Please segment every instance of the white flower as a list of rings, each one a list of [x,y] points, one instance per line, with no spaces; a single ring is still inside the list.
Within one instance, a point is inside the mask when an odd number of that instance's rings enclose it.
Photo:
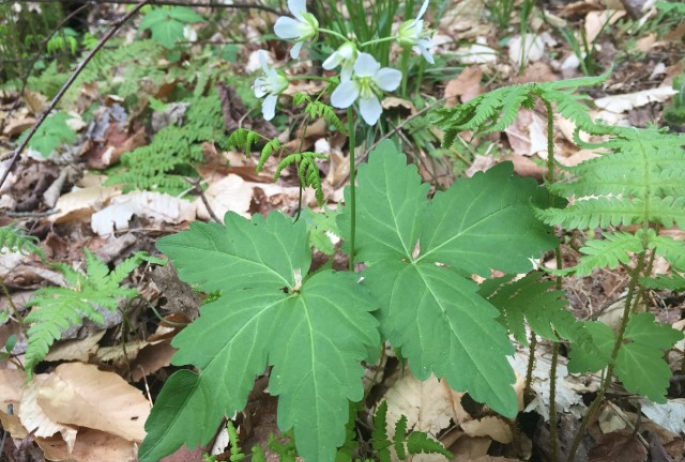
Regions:
[[[274,32],[279,38],[288,39],[294,39],[296,42],[290,53],[293,59],[297,59],[299,55],[305,40],[312,38],[315,39],[318,34],[319,23],[315,17],[306,11],[306,0],[288,0],[288,6],[295,19],[288,17],[279,17],[274,26]]]
[[[374,125],[378,120],[382,112],[382,107],[378,98],[382,91],[393,91],[398,88],[402,78],[402,73],[398,70],[390,68],[381,68],[379,63],[370,54],[361,52],[354,65],[354,74],[350,80],[344,81],[335,89],[331,96],[331,103],[334,108],[349,108],[358,98],[361,116],[367,124]]]
[[[259,98],[266,96],[262,104],[262,113],[265,120],[271,120],[275,114],[275,109],[279,94],[288,88],[289,83],[288,79],[282,71],[278,71],[272,67],[267,62],[267,53],[263,50],[259,50],[259,57],[260,63],[265,75],[264,77],[259,77],[255,80],[254,87],[255,96]]]
[[[405,48],[409,48],[417,46],[424,57],[430,64],[434,64],[434,60],[430,52],[432,45],[432,38],[430,29],[424,29],[424,22],[422,18],[426,11],[430,0],[424,0],[416,19],[405,21],[400,26],[397,34],[397,38],[400,45]]]
[[[341,75],[341,80],[344,81],[350,80],[353,70],[354,64],[358,55],[358,51],[356,45],[352,42],[348,41],[341,46],[323,62],[322,67],[327,70],[333,69],[342,64]]]

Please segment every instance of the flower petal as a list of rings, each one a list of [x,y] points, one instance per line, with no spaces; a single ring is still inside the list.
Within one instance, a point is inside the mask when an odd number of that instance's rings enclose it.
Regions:
[[[301,28],[302,24],[298,21],[292,18],[288,17],[280,17],[276,22],[274,26],[274,32],[279,38],[288,39],[296,38],[300,37],[301,33]]]
[[[368,125],[375,125],[383,111],[380,103],[377,97],[374,95],[367,98],[360,99],[360,110],[362,117]]]
[[[299,17],[302,13],[306,13],[306,0],[288,0],[287,4],[290,11],[295,17]]]
[[[352,77],[353,71],[353,67],[352,63],[345,63],[342,68],[341,71],[341,80],[342,82],[350,80]]]
[[[268,85],[266,81],[263,77],[260,77],[255,80],[253,88],[254,88],[254,93],[257,98],[260,98],[264,96],[268,93],[267,88]]]
[[[385,91],[391,92],[397,89],[401,82],[402,78],[402,74],[399,70],[385,67],[379,70],[374,77],[374,81],[379,88]]]
[[[342,58],[341,54],[337,51],[334,51],[322,64],[323,69],[330,70],[331,70],[338,66],[342,62]]]
[[[262,69],[265,74],[268,74],[269,70],[269,68],[267,58],[267,52],[263,50],[259,50],[258,55],[260,65]]]
[[[354,65],[354,71],[357,76],[362,77],[373,77],[380,68],[380,64],[377,62],[373,56],[367,53],[361,52],[359,55]]]
[[[292,59],[296,59],[298,58],[302,48],[304,44],[304,42],[297,42],[293,47],[290,52],[290,54]]]
[[[268,121],[272,119],[275,115],[275,109],[278,99],[278,95],[270,94],[265,99],[262,104],[262,112],[264,119]]]
[[[429,0],[424,0],[424,2],[418,14],[416,19],[421,19],[427,10],[429,4]]]
[[[338,86],[333,92],[331,96],[331,105],[336,108],[348,108],[355,102],[359,95],[359,89],[357,85],[354,81],[349,80],[341,83]]]
[[[434,59],[429,49],[432,47],[432,41],[428,40],[420,40],[417,45],[421,53],[428,63],[434,64]]]

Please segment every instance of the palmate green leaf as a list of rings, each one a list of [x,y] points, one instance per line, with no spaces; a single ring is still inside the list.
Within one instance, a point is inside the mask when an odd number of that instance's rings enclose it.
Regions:
[[[201,317],[175,337],[173,343],[179,350],[172,360],[175,365],[194,365],[200,373],[184,370],[173,375],[163,389],[146,424],[148,435],[140,448],[139,460],[152,462],[171,453],[183,444],[192,447],[209,441],[223,417],[243,409],[256,376],[272,365],[270,392],[279,396],[278,423],[282,432],[294,428],[299,454],[309,460],[333,462],[338,446],[345,442],[345,425],[348,419],[350,401],[359,401],[363,396],[361,361],[380,345],[376,319],[371,314],[375,303],[356,281],[355,274],[321,271],[306,278],[310,263],[309,240],[303,220],[296,223],[278,212],[265,219],[257,215],[252,222],[230,212],[225,219],[227,226],[194,223],[189,231],[162,239],[157,246],[171,258],[184,281],[199,283],[202,290],[222,290],[224,296],[202,308]]]
[[[671,371],[663,358],[665,350],[670,349],[675,343],[683,338],[683,334],[667,325],[657,324],[651,312],[631,316],[626,329],[623,343],[618,352],[613,370],[628,392],[644,395],[654,402],[666,402],[664,395],[668,387]],[[610,362],[616,336],[610,327],[598,322],[586,323],[586,328],[591,335],[596,350],[588,351],[582,348],[572,350],[568,367],[570,372],[597,371],[606,367]]]
[[[393,142],[381,142],[369,158],[368,164],[360,166],[357,178],[360,186],[357,191],[357,204],[356,259],[369,263],[390,259],[411,258],[417,242],[427,202],[427,196],[430,186],[421,182],[415,166],[407,166],[406,157],[399,156]],[[344,233],[349,233],[350,225],[350,214],[346,213],[338,217],[339,229]],[[348,188],[345,192],[346,204],[350,201]],[[348,236],[344,242],[350,242]]]
[[[486,403],[496,411],[508,416],[514,416],[517,411],[516,397],[511,384],[514,380],[514,374],[505,356],[514,352],[504,329],[496,320],[499,312],[482,297],[477,294],[478,285],[466,279],[450,268],[440,267],[428,262],[413,262],[388,261],[375,264],[364,272],[365,281],[381,304],[381,324],[383,332],[395,348],[400,348],[407,359],[414,375],[421,380],[427,379],[432,373],[441,378],[446,378],[452,388],[462,391],[468,390],[471,396],[477,401]]]
[[[508,273],[528,272],[532,267],[529,259],[556,245],[557,241],[549,232],[549,228],[536,219],[531,210],[531,205],[544,206],[548,196],[546,190],[537,186],[536,181],[513,176],[513,164],[506,162],[495,166],[486,173],[480,172],[469,179],[458,180],[448,191],[436,193],[427,210],[423,223],[423,231],[421,235],[421,254],[418,260],[426,260],[444,263],[460,268],[467,272],[488,276],[492,268]]]
[[[642,395],[657,403],[666,403],[665,394],[669,384],[671,372],[665,359],[663,351],[672,347],[675,343],[683,338],[683,334],[667,325],[655,323],[655,317],[650,312],[631,316],[626,330],[624,343],[619,350],[616,360],[615,373],[622,382],[628,392]]]
[[[556,246],[556,241],[532,215],[530,203],[541,203],[546,193],[532,182],[511,177],[511,165],[503,165],[469,179],[459,180],[451,190],[440,194],[427,206],[427,186],[422,184],[414,166],[406,166],[406,158],[388,141],[381,144],[369,157],[369,163],[360,167],[358,177],[357,260],[371,264],[364,274],[366,284],[379,301],[382,332],[395,348],[401,348],[414,374],[423,380],[432,373],[447,380],[453,388],[468,392],[477,400],[486,403],[499,412],[511,416],[516,414],[517,405],[511,384],[514,376],[505,356],[513,352],[505,330],[497,321],[498,311],[477,292],[478,287],[463,273],[486,273],[492,268],[508,271],[526,271],[533,267],[528,259]],[[341,232],[346,233],[349,228],[349,209],[345,206],[339,222]]]

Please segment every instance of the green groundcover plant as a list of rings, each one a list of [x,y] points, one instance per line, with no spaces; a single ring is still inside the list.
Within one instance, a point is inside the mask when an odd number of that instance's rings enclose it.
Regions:
[[[497,320],[498,310],[478,293],[478,286],[466,275],[488,275],[492,267],[507,272],[526,272],[532,268],[529,259],[557,245],[548,228],[535,218],[530,203],[545,208],[548,193],[533,181],[514,177],[510,163],[461,181],[429,200],[429,187],[389,140],[379,145],[359,172],[356,259],[369,265],[361,282],[358,274],[325,269],[310,273],[311,253],[305,224],[278,213],[248,220],[230,212],[225,219],[226,225],[194,223],[188,231],[161,239],[157,247],[170,257],[183,279],[207,291],[222,291],[222,297],[204,307],[201,318],[176,336],[174,344],[179,350],[172,363],[195,366],[199,372],[186,369],[176,372],[163,388],[146,426],[149,433],[140,450],[141,461],[155,461],[185,444],[190,447],[208,442],[223,417],[243,409],[255,377],[271,366],[269,393],[279,396],[278,425],[283,432],[293,428],[299,453],[308,460],[331,461],[344,441],[349,403],[363,398],[362,363],[376,361],[382,341],[389,340],[408,360],[413,373],[423,380],[432,373],[510,418],[518,412],[513,373],[505,357],[514,352],[505,330]],[[349,229],[350,212],[347,206],[339,218],[339,228]]]

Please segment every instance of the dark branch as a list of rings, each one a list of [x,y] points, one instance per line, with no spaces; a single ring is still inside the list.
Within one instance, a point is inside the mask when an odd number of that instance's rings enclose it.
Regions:
[[[214,1],[204,2],[199,2],[176,0],[152,0],[148,3],[152,5],[177,6],[185,6],[195,8],[199,7],[222,8],[245,9],[256,9],[282,16],[287,14],[269,6],[258,3],[234,3],[230,4],[218,3],[214,3]],[[103,4],[137,4],[138,2],[134,0],[97,0],[96,3]],[[50,3],[59,2],[62,0],[32,0],[32,3]],[[72,0],[73,3],[87,3],[92,0]],[[1,2],[5,4],[10,2]]]
[[[15,149],[10,162],[0,181],[0,188],[4,184],[11,170],[16,163],[20,155],[24,150],[41,125],[42,125],[61,99],[77,78],[82,71],[99,51],[115,34],[120,28],[124,24],[139,12],[140,9],[152,0],[140,0],[135,7],[113,26],[110,30],[98,43],[77,67],[66,82],[61,88],[48,107],[43,113],[37,123],[32,127],[27,136],[19,146]]]

